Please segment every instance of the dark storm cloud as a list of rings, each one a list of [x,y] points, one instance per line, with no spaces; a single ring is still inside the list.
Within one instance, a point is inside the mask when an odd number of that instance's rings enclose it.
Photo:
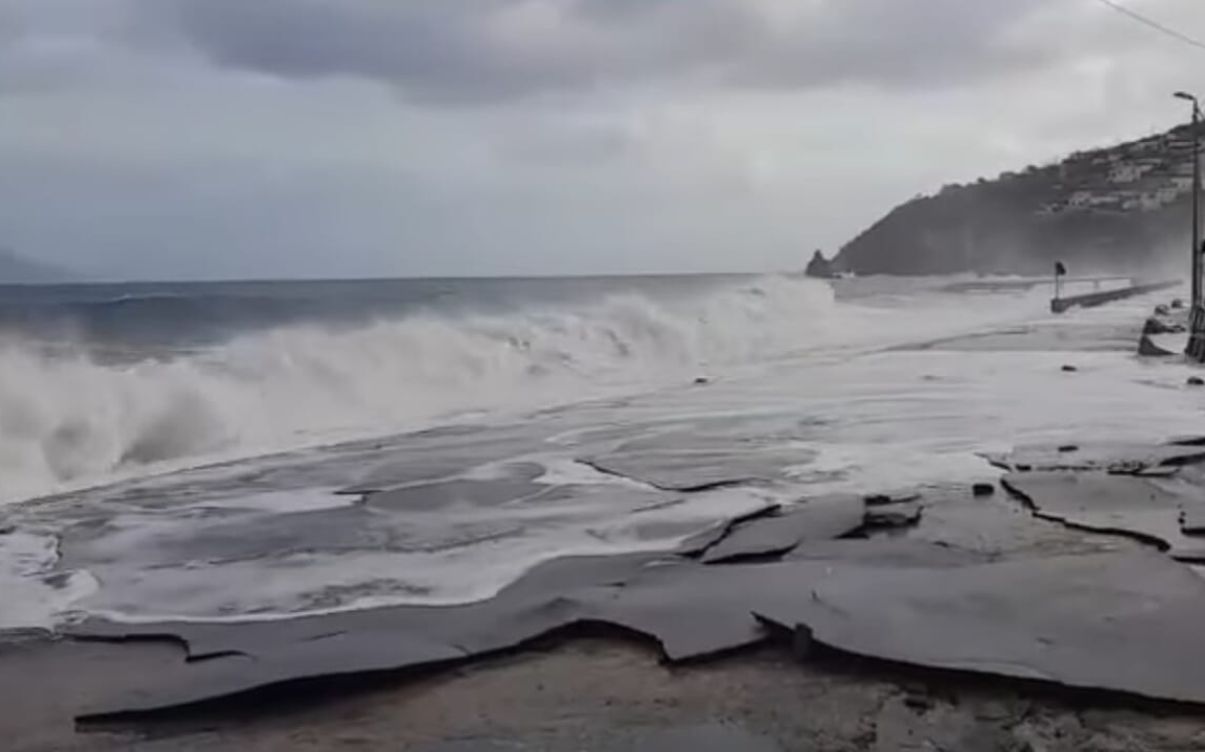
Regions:
[[[1043,4],[1040,0],[760,0],[338,0],[145,0],[144,8],[218,64],[286,77],[355,76],[390,82],[415,95],[440,99],[497,100],[550,91],[587,88],[600,84],[690,79],[754,86],[808,87],[856,81],[877,85],[925,87],[1003,72],[1042,61],[1042,52],[1015,48],[1007,42],[1010,29]]]
[[[1194,86],[1192,50],[1087,0],[0,0],[0,242],[34,258],[104,277],[583,273],[796,268],[816,246],[831,251],[907,196],[1162,127],[1184,115],[1167,91]],[[1205,4],[1198,0],[1144,0],[1142,11],[1185,30],[1205,29]]]
[[[703,65],[735,54],[756,35],[755,18],[726,0],[695,0],[689,3],[656,0],[399,0],[255,0],[148,0],[145,7],[217,63],[286,77],[359,76],[395,83],[422,97],[457,99],[504,99],[541,91],[573,89],[601,82],[639,79]]]

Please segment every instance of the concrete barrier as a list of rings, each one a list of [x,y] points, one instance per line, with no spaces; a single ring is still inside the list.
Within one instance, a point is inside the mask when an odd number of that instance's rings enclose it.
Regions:
[[[1094,307],[1118,300],[1174,287],[1180,285],[1182,281],[1176,280],[1134,285],[1129,287],[1066,297],[1055,298],[1051,300],[1051,313],[1062,313],[1073,307]]]
[[[1056,285],[1056,280],[1052,277],[1032,278],[975,280],[947,284],[940,289],[944,291],[961,293],[972,292],[1003,292],[1032,289],[1038,287]],[[1092,284],[1098,291],[1102,283],[1121,282],[1132,284],[1132,276],[1098,276],[1096,277],[1063,277],[1059,282],[1063,285],[1073,285]]]

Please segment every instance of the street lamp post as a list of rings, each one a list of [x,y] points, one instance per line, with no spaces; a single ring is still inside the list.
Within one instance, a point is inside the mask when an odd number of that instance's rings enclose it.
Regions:
[[[1199,129],[1201,118],[1201,110],[1197,96],[1181,91],[1174,93],[1175,97],[1192,103],[1193,173],[1192,214],[1191,287],[1191,300],[1194,313],[1201,305],[1201,277],[1200,272],[1201,250],[1200,204],[1201,182],[1200,143]]]

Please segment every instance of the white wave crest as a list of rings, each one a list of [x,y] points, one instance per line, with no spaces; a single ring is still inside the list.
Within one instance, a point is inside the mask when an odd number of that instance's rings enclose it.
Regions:
[[[110,478],[197,463],[207,458],[239,456],[407,429],[438,416],[496,409],[526,409],[663,384],[792,352],[922,333],[923,327],[897,310],[875,310],[836,302],[828,284],[797,278],[769,277],[685,299],[658,301],[636,294],[622,294],[579,306],[564,305],[491,316],[416,315],[355,327],[293,326],[247,335],[202,352],[116,364],[93,361],[84,347],[47,349],[14,339],[0,344],[0,501],[11,501]],[[948,310],[925,315],[928,322],[950,320]]]
[[[743,363],[799,345],[833,339],[836,331],[826,325],[837,307],[828,286],[804,280],[771,278],[687,300],[663,304],[635,294],[616,295],[591,304],[473,317],[412,316],[351,328],[296,326],[247,335],[203,352],[122,364],[103,364],[89,357],[86,348],[56,348],[54,353],[19,339],[0,342],[0,472],[6,478],[0,500],[9,501],[113,476],[211,456],[248,454],[406,428],[435,416],[505,407],[532,407],[696,375],[699,369]]]

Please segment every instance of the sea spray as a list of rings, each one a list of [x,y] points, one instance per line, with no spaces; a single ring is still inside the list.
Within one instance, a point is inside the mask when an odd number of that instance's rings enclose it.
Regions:
[[[441,416],[500,409],[525,409],[677,382],[786,355],[929,335],[975,318],[962,302],[936,296],[925,306],[877,308],[838,302],[828,284],[794,277],[768,277],[735,282],[687,296],[654,297],[646,292],[619,292],[578,303],[543,303],[492,313],[421,311],[374,318],[354,324],[314,321],[251,331],[207,347],[142,352],[138,357],[105,358],[89,342],[49,341],[10,333],[0,340],[0,500],[9,502],[58,489],[201,462],[210,457],[236,457],[406,429]],[[980,318],[1001,315],[995,308]]]

